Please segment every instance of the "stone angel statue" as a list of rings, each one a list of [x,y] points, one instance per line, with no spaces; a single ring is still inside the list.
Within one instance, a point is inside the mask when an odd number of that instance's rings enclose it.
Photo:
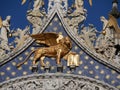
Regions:
[[[18,67],[25,63],[32,54],[33,52],[34,54],[33,64],[32,62],[33,66],[36,66],[36,62],[39,58],[40,60],[41,66],[45,67],[43,66],[45,66],[44,59],[46,57],[56,58],[56,61],[57,65],[61,65],[61,58],[62,58],[69,53],[69,54],[70,56],[70,51],[72,47],[72,43],[69,37],[64,37],[60,34],[52,33],[43,33],[39,34],[34,34],[30,36],[34,39],[36,39],[34,40],[38,43],[36,44],[42,44],[46,46],[44,47],[38,48],[31,52],[24,61],[18,64],[17,67]]]
[[[6,51],[10,51],[10,48],[8,44],[8,37],[11,37],[10,30],[10,24],[11,16],[7,16],[5,20],[2,20],[1,16],[0,19],[0,35],[1,43],[0,47],[3,49],[8,50]]]

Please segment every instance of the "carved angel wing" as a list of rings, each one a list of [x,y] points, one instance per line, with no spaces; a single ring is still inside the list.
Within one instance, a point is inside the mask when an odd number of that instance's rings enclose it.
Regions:
[[[0,15],[0,28],[1,28],[3,24],[2,23],[2,19]]]
[[[111,15],[109,15],[108,26],[112,27],[110,26],[114,27],[115,31],[115,32],[120,34],[120,29],[117,21],[115,17]]]
[[[27,0],[22,0],[22,6],[26,1]]]
[[[34,39],[35,39],[38,44],[44,44],[48,46],[52,46],[57,44],[57,39],[59,36],[59,34],[53,33],[44,33],[40,34],[34,34],[30,36]]]
[[[89,3],[91,7],[92,5],[92,0],[89,0]]]

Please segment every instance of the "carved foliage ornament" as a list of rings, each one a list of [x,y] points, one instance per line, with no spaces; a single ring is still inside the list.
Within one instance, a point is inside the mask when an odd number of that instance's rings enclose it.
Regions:
[[[95,80],[90,78],[84,77],[73,75],[67,74],[69,75],[65,74],[67,75],[59,74],[61,75],[55,74],[49,74],[39,75],[35,74],[37,75],[26,76],[26,77],[17,78],[13,80],[8,81],[1,84],[0,85],[0,90],[119,90],[115,88],[102,82]]]

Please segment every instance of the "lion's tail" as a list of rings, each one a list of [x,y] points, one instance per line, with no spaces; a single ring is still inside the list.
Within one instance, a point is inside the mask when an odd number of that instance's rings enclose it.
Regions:
[[[34,49],[30,54],[29,52],[29,54],[24,61],[19,63],[19,64],[16,65],[17,67],[18,68],[25,63],[28,59],[35,51]]]

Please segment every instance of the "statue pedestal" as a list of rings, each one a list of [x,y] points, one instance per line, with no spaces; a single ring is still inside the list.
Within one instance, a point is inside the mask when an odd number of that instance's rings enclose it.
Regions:
[[[76,66],[75,65],[71,65],[69,66],[71,73],[74,73],[76,69]]]
[[[32,68],[32,72],[37,73],[38,69],[38,66],[37,65],[33,65]]]
[[[51,69],[51,66],[50,65],[46,65],[44,68],[44,71],[47,73],[49,73]]]
[[[57,72],[63,72],[63,65],[59,64],[61,65],[57,65]]]

